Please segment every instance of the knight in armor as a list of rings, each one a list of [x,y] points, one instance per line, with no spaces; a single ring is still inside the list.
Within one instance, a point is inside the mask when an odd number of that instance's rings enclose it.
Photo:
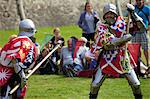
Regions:
[[[98,93],[104,81],[107,76],[119,77],[120,74],[125,76],[128,81],[128,82],[132,89],[135,99],[142,99],[142,95],[140,85],[139,79],[137,77],[134,70],[131,66],[130,62],[129,55],[128,51],[125,51],[125,44],[129,41],[130,41],[132,37],[131,35],[126,33],[126,24],[123,18],[117,14],[116,10],[116,6],[112,4],[106,4],[103,9],[103,18],[105,21],[105,23],[104,24],[99,22],[97,25],[97,32],[95,40],[95,42],[92,46],[90,50],[86,53],[86,58],[89,60],[93,60],[93,59],[97,60],[97,65],[93,73],[93,77],[92,79],[89,97],[91,99],[96,99],[98,95]],[[99,56],[98,54],[99,52]]]
[[[18,36],[13,37],[9,40],[7,44],[5,44],[0,53],[0,99],[23,99],[25,95],[27,87],[27,79],[25,75],[25,70],[34,62],[35,62],[37,56],[37,52],[35,44],[35,38],[34,36],[36,32],[35,26],[32,20],[28,19],[25,19],[21,21],[19,25],[19,32]],[[20,84],[20,87],[11,95],[9,95],[9,91],[17,85],[18,84]]]

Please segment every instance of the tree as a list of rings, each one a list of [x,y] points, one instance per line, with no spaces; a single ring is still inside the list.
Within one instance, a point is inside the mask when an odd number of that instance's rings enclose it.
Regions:
[[[20,20],[26,19],[25,18],[25,16],[23,4],[23,0],[16,0],[17,7],[18,13],[19,17],[20,15]]]

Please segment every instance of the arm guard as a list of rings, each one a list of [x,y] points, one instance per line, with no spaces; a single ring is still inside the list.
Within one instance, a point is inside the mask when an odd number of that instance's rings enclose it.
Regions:
[[[26,67],[24,69],[30,68],[29,67],[33,62],[35,57],[34,56],[34,47],[32,47],[29,52],[28,55],[27,55],[25,60],[24,61],[23,65],[22,66],[24,65]]]
[[[25,75],[24,70],[25,66],[20,62],[18,61],[20,60],[16,59],[12,61],[14,65],[14,69],[15,71],[19,76],[21,80],[20,85],[21,83],[21,88],[23,88],[26,83],[27,79]]]
[[[129,41],[133,38],[132,37],[130,34],[127,34],[122,37],[120,38],[114,38],[111,42],[107,43],[104,47],[105,50],[114,50],[116,47]]]

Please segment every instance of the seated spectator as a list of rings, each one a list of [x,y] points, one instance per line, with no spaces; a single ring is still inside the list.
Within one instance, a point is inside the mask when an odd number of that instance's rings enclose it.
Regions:
[[[65,42],[63,37],[61,35],[60,30],[57,26],[57,28],[54,28],[53,32],[54,36],[52,38],[49,43],[51,44],[51,49],[52,49],[60,42],[58,41],[63,41],[62,46],[64,46],[64,42]],[[61,48],[60,48],[52,54],[52,60],[56,65],[56,63],[60,58],[60,54]]]
[[[54,28],[53,33],[54,35],[50,41],[46,44],[45,45],[43,51],[44,49],[44,51],[41,52],[45,53],[45,48],[46,49],[48,49],[48,51],[52,51],[58,43],[61,43],[58,41],[62,41],[62,43],[63,41],[62,46],[64,46],[64,39],[65,38],[61,37],[60,29],[58,28]],[[53,52],[51,56],[48,60],[48,64],[44,64],[47,65],[53,65],[48,67],[55,67],[57,70],[57,74],[58,72],[58,64],[60,64],[59,59],[60,61],[60,52],[61,48],[59,48],[54,52]],[[39,58],[40,59],[42,60],[44,57],[43,58],[42,53]],[[45,70],[45,67],[40,70],[45,71],[44,68]]]
[[[43,74],[41,75],[46,74],[57,74],[58,72],[58,68],[57,67],[49,57],[41,66],[39,69],[40,74]],[[37,63],[41,62],[44,58],[49,52],[49,49],[45,48],[44,48],[41,53],[38,59],[37,58]]]
[[[84,37],[82,37],[77,41],[82,42],[81,45],[82,46],[86,48],[88,51],[89,49],[89,47],[86,47],[87,41],[88,40]]]
[[[86,46],[87,42],[87,39],[85,37],[81,37],[80,39],[79,37],[78,43],[82,44],[78,47],[82,46],[82,48],[83,46],[86,51],[90,50],[88,49],[90,48]],[[84,57],[83,60],[84,69],[87,69],[88,67],[87,68],[88,64],[88,63]],[[78,45],[76,42],[76,49]]]
[[[86,50],[83,46],[78,47],[77,45],[76,47],[76,44],[78,40],[77,38],[73,37],[71,37],[67,42],[68,46],[66,46],[61,49],[61,53],[60,55],[62,68],[63,74],[69,77],[73,77],[77,75],[78,72],[83,70],[84,68],[84,66],[83,61]]]

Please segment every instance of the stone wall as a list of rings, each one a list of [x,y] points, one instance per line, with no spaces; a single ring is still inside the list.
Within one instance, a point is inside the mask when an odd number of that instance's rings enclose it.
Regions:
[[[77,22],[79,18],[80,13],[83,11],[86,0],[23,0],[24,7],[26,18],[30,18],[35,22],[36,26],[40,27],[41,26],[57,26],[68,25],[72,25],[77,24]],[[0,29],[17,28],[19,21],[20,20],[17,11],[16,0],[0,0]],[[91,0],[93,4],[95,10],[100,14],[102,11],[103,5],[108,2],[113,1],[113,4],[115,0]]]
[[[0,0],[0,29],[14,28],[18,25],[19,19],[19,17],[17,13],[16,3],[15,0]]]

